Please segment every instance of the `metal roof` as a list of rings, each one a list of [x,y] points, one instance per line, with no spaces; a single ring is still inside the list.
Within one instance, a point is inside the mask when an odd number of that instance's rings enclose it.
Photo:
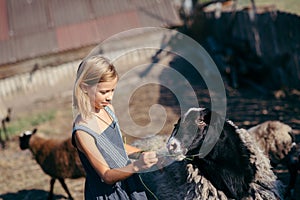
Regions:
[[[69,0],[0,0],[0,65],[14,62],[52,53],[58,53],[63,51],[93,44],[103,40],[116,33],[133,28],[149,26],[164,26],[180,24],[180,20],[172,0]]]

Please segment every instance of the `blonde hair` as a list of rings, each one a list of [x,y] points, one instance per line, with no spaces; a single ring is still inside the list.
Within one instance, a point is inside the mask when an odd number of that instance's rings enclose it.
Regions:
[[[81,114],[82,118],[85,119],[89,117],[92,110],[93,110],[88,96],[83,89],[82,85],[86,85],[90,87],[95,85],[101,82],[111,81],[118,77],[117,72],[113,64],[111,64],[109,60],[101,55],[95,55],[97,56],[92,56],[85,59],[81,62],[78,68],[77,73],[76,79],[73,90],[73,113],[76,109],[77,112],[73,114]]]

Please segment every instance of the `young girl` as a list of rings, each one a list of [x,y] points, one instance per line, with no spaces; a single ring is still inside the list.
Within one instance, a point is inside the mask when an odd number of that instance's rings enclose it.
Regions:
[[[149,168],[156,164],[158,160],[155,152],[148,152],[138,153],[140,150],[132,146],[123,143],[121,134],[111,101],[118,79],[118,75],[114,66],[104,56],[96,55],[88,58],[83,61],[78,68],[76,81],[74,86],[73,97],[73,109],[77,110],[78,114],[75,119],[73,126],[72,140],[74,145],[77,149],[83,166],[86,172],[85,193],[85,200],[112,199],[116,200],[121,199],[131,199],[142,200],[147,199],[144,187],[136,173]],[[127,156],[133,153],[141,155],[135,161],[131,162]]]

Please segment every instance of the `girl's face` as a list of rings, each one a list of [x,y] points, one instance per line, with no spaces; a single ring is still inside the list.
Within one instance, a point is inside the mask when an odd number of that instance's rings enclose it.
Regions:
[[[88,86],[86,89],[88,95],[91,103],[91,106],[96,109],[94,110],[97,111],[103,108],[111,103],[116,85],[118,80],[117,77],[114,80],[105,82],[101,82],[93,86]]]

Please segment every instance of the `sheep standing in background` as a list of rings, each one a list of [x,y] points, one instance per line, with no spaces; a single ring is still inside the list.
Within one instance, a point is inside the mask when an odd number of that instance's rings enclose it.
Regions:
[[[68,195],[69,199],[73,199],[64,180],[66,178],[76,179],[85,176],[85,173],[80,161],[77,151],[73,146],[71,142],[71,137],[65,140],[49,139],[44,138],[36,134],[37,129],[30,131],[26,131],[20,135],[19,140],[19,145],[22,150],[29,149],[32,153],[34,157],[37,162],[41,167],[43,171],[51,177],[50,186],[50,191],[48,199],[53,199],[53,190],[56,179],[58,179],[64,189]]]
[[[296,149],[295,137],[292,132],[292,128],[290,126],[279,121],[267,121],[257,125],[247,130],[254,138],[258,145],[260,149],[264,151],[269,158],[272,166],[275,167],[281,163],[287,167],[290,175],[290,179],[289,184],[286,189],[286,193],[285,196],[291,196],[294,190],[300,164],[299,159],[299,154]]]
[[[282,123],[278,121],[267,121],[263,123],[255,126],[249,129],[248,130],[249,133],[254,136],[254,138],[258,144],[260,148],[264,151],[269,158],[272,166],[275,166],[279,164],[288,154],[292,148],[295,144],[295,141],[294,136],[292,132],[292,128],[286,124]]]

